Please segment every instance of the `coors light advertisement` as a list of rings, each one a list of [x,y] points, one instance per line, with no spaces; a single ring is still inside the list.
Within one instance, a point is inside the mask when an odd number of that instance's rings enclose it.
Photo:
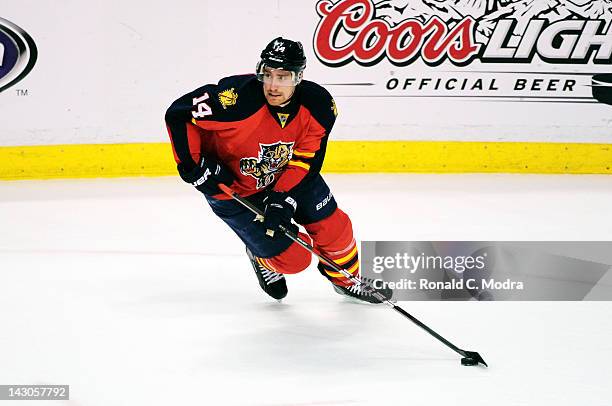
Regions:
[[[395,68],[385,77],[373,76],[369,82],[344,84],[348,86],[371,86],[382,89],[388,96],[485,98],[500,101],[522,100],[540,102],[587,103],[612,103],[612,28],[612,0],[334,0],[321,0],[315,5],[319,18],[313,38],[314,51],[320,62],[329,67],[340,68],[350,64],[368,67],[386,63]],[[410,69],[418,63],[428,69]]]

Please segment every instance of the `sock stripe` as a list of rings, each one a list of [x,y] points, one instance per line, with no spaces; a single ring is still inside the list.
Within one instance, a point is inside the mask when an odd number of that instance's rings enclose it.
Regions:
[[[354,256],[354,257],[345,263],[340,266],[344,269],[352,268],[356,262],[357,264],[359,260],[359,259],[357,255]],[[322,263],[321,264],[324,270],[331,272],[335,272],[334,268],[326,264]]]
[[[336,256],[343,255],[348,252],[353,250],[353,249],[356,245],[356,240],[353,238],[351,242],[348,246],[343,249],[336,251],[329,251],[326,253],[330,256]]]
[[[326,274],[334,278],[345,278],[345,277],[342,273],[338,272],[325,270]],[[359,264],[357,261],[352,267],[347,270],[352,276],[355,276],[357,272],[358,274],[359,268]]]
[[[279,273],[278,272],[273,265],[271,265],[270,261],[267,260],[263,258],[256,257],[256,259],[260,265],[261,265],[265,268],[271,271]]]
[[[340,265],[344,264],[348,262],[352,259],[357,255],[357,246],[355,245],[353,249],[352,249],[350,253],[343,257],[339,258],[334,261],[335,262]]]

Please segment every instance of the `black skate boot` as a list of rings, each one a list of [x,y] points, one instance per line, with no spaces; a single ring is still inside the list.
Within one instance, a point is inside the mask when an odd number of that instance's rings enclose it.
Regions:
[[[260,264],[247,247],[246,252],[252,265],[258,280],[261,287],[268,295],[277,300],[281,300],[287,295],[288,291],[285,278],[283,274],[277,273],[269,270]]]
[[[364,302],[378,304],[383,303],[373,295],[372,288],[369,287],[354,285],[346,287],[339,286],[334,284],[333,286],[335,291],[340,294]],[[376,290],[383,295],[387,300],[391,300],[393,293],[392,289],[386,288],[381,289]],[[369,278],[361,278],[361,280],[367,283],[370,287],[374,281]]]

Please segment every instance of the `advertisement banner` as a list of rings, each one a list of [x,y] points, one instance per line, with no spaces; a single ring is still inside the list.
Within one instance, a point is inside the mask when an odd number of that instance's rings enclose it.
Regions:
[[[612,143],[611,97],[612,81],[612,3],[608,0],[365,0],[276,1],[272,4],[247,2],[216,3],[186,0],[179,7],[135,1],[128,4],[101,3],[94,6],[61,0],[36,2],[37,13],[33,13],[18,0],[7,0],[0,15],[0,107],[4,121],[0,146],[153,142],[168,142],[162,116],[169,103],[181,94],[230,75],[252,73],[265,44],[278,35],[303,42],[307,59],[305,78],[324,85],[336,99],[339,115],[332,136],[333,141],[356,140],[597,143]],[[56,14],[61,9],[61,18],[45,18]]]
[[[612,60],[611,4],[602,0],[594,0],[580,3],[569,0],[534,0],[442,1],[386,0],[375,3],[370,0],[321,0],[317,6],[320,19],[314,35],[314,51],[320,62],[329,67],[341,67],[352,63],[367,67],[377,65],[383,60],[398,68],[413,65],[417,60],[432,68],[426,75],[414,75],[402,69],[384,79],[384,89],[387,95],[400,95],[406,97],[473,97],[507,101],[533,99],[542,102],[609,102],[612,89],[612,74],[574,71],[576,67],[609,65]],[[556,72],[550,68],[556,65],[566,65],[565,72]],[[513,69],[498,69],[511,64]],[[446,68],[432,69],[446,63]],[[452,66],[465,69],[448,70]]]

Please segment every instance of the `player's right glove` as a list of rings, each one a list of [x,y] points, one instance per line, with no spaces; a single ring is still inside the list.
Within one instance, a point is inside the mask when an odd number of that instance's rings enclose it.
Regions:
[[[177,168],[180,175],[184,181],[193,185],[198,190],[206,195],[210,196],[222,193],[217,184],[222,183],[229,186],[233,183],[234,178],[230,171],[222,164],[212,158],[206,158],[202,157],[198,166],[188,171],[183,164],[178,164]]]
[[[297,234],[298,228],[291,221],[297,207],[297,203],[289,194],[284,192],[270,191],[266,198],[263,201],[265,205],[263,226],[266,236],[273,239],[282,237],[284,235],[280,230],[279,226],[282,225],[287,228],[295,234]]]

